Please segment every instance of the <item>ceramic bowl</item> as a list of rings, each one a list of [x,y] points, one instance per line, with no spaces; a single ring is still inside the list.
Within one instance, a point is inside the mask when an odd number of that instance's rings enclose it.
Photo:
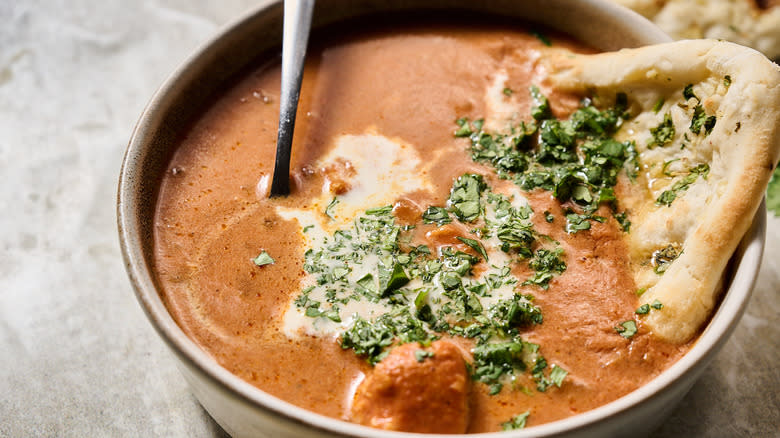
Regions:
[[[283,10],[281,1],[260,1],[254,10],[227,27],[186,61],[159,89],[141,116],[129,144],[122,167],[118,193],[118,222],[120,239],[127,271],[139,301],[151,322],[178,359],[178,365],[200,403],[226,431],[235,437],[421,437],[426,435],[388,432],[369,428],[315,414],[271,396],[228,372],[186,336],[167,311],[161,299],[153,272],[153,220],[158,186],[173,152],[178,135],[223,85],[249,65],[278,56],[281,44]],[[727,290],[717,312],[689,353],[643,387],[607,405],[566,419],[522,430],[500,433],[500,437],[606,437],[624,435],[628,429],[633,437],[648,435],[663,419],[690,388],[732,332],[747,304],[759,268],[765,233],[765,209],[762,205],[751,228],[736,253],[726,283]],[[634,13],[600,0],[487,0],[476,2],[468,0],[340,0],[318,0],[313,22],[315,28],[365,15],[389,12],[411,14],[416,10],[465,10],[472,14],[499,14],[558,29],[600,50],[612,50],[670,41],[658,28]]]

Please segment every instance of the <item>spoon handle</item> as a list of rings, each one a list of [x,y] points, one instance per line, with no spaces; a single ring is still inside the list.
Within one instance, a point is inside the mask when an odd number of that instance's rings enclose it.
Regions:
[[[271,196],[284,196],[290,193],[290,160],[296,114],[300,92],[305,57],[315,0],[284,0],[284,11],[282,61],[281,78],[280,111],[275,165],[271,189]]]

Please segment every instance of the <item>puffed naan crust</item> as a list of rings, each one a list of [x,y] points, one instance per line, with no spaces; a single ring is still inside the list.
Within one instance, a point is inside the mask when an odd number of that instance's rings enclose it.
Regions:
[[[780,58],[780,6],[775,6],[760,10],[754,0],[611,0],[632,9],[650,20],[675,39],[706,38],[724,39],[757,49],[773,60]]]
[[[780,155],[780,68],[756,51],[736,44],[711,40],[690,40],[594,55],[566,56],[550,60],[549,68],[554,86],[567,90],[581,92],[587,91],[606,96],[622,91],[642,112],[634,119],[658,122],[666,111],[673,115],[677,131],[674,144],[664,147],[647,148],[648,133],[643,134],[631,123],[624,125],[617,136],[636,140],[641,162],[647,170],[648,160],[656,165],[673,160],[693,164],[704,161],[710,168],[708,179],[699,178],[668,207],[656,204],[658,190],[648,185],[647,196],[620,201],[631,212],[632,228],[627,237],[632,253],[646,255],[670,242],[680,243],[683,251],[663,275],[641,272],[637,273],[637,284],[649,286],[639,300],[643,303],[662,302],[663,309],[653,310],[642,318],[646,326],[662,339],[678,343],[687,342],[698,332],[713,310],[719,289],[718,284],[729,259],[749,227]],[[680,90],[691,83],[707,114],[718,116],[710,135],[695,136],[681,131],[689,124]],[[666,98],[663,109],[656,114],[651,110],[660,97]],[[680,147],[684,134],[694,140]],[[730,86],[723,83],[726,76],[730,77]],[[679,96],[676,102],[669,96]]]

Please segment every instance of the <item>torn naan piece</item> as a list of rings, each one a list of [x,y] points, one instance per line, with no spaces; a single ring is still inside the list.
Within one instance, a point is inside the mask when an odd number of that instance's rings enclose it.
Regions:
[[[780,58],[780,3],[776,0],[611,0],[637,12],[650,20],[675,39],[708,38],[724,39],[757,49],[773,60]]]
[[[626,92],[634,117],[622,126],[616,136],[619,141],[634,140],[639,154],[640,174],[633,184],[641,185],[634,195],[621,198],[622,208],[628,208],[633,225],[627,237],[638,287],[645,290],[640,299],[643,304],[662,303],[642,318],[648,328],[665,340],[681,343],[691,339],[712,313],[720,288],[719,284],[729,259],[751,223],[780,154],[780,68],[754,50],[731,43],[712,40],[691,40],[593,55],[572,55],[551,59],[549,65],[554,86],[570,91],[594,93],[598,96],[613,96],[619,92]]]

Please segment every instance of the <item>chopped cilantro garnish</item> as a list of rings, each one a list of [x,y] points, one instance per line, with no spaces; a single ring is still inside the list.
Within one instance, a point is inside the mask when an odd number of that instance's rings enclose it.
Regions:
[[[454,136],[459,137],[466,137],[472,134],[472,131],[467,118],[459,118],[455,123],[460,127],[454,132]]]
[[[616,184],[618,174],[624,167],[630,178],[634,178],[639,170],[638,155],[633,142],[618,142],[609,137],[623,122],[627,100],[624,94],[618,94],[614,107],[603,111],[597,110],[589,99],[583,100],[582,106],[567,120],[554,120],[549,112],[549,101],[533,86],[531,90],[533,99],[532,117],[541,123],[538,129],[535,123],[522,122],[513,128],[509,134],[490,134],[483,131],[475,131],[470,134],[472,158],[476,161],[491,164],[500,178],[514,180],[523,190],[531,190],[538,187],[552,192],[559,201],[573,200],[589,211],[594,211],[600,202],[611,202],[614,198],[608,189]]]
[[[418,311],[425,305],[427,297],[429,293],[429,289],[422,289],[416,296],[414,301],[415,307]]]
[[[549,286],[549,282],[551,281],[555,274],[562,274],[566,269],[566,264],[562,259],[563,249],[559,248],[553,250],[541,249],[537,250],[533,257],[529,262],[529,267],[535,271],[533,277],[525,281],[522,285],[534,284],[539,286],[546,290]]]
[[[730,75],[725,75],[723,82],[723,85],[728,88],[731,84],[732,83],[732,79]]]
[[[617,213],[613,213],[613,216],[620,225],[622,230],[623,231],[627,233],[630,231],[631,221],[628,219],[627,212],[623,211],[625,212]]]
[[[517,251],[522,257],[530,257],[532,254],[531,246],[535,242],[536,238],[531,224],[523,222],[516,218],[501,224],[497,229],[496,234],[500,242],[502,243],[501,248],[503,252]]]
[[[546,222],[551,223],[554,221],[554,215],[548,211],[543,212],[545,219]]]
[[[356,281],[356,289],[364,295],[372,297],[376,297],[377,292],[375,283],[373,275],[370,273],[368,273]]]
[[[482,211],[480,201],[481,195],[486,186],[481,175],[469,174],[465,174],[457,178],[453,185],[448,202],[450,209],[461,222],[471,222],[477,219]]]
[[[675,199],[679,196],[679,194],[687,190],[689,186],[695,182],[700,175],[704,179],[706,179],[709,173],[709,166],[705,163],[701,163],[689,169],[689,173],[684,177],[673,184],[671,189],[662,192],[655,202],[660,205],[670,206]]]
[[[408,283],[410,279],[400,263],[394,263],[392,269],[389,273],[389,275],[383,276],[380,270],[380,284],[385,285],[380,288],[383,296],[402,287]]]
[[[588,230],[592,227],[589,221],[589,215],[578,214],[574,213],[566,214],[566,221],[567,219],[566,229],[567,233],[573,234],[579,231],[584,230]]]
[[[664,146],[673,140],[675,133],[675,129],[670,112],[665,113],[663,121],[656,127],[650,129],[652,139],[648,144],[647,148],[651,149],[656,146]]]
[[[503,90],[503,94],[507,96],[511,96],[513,92],[514,91],[507,87],[506,86]]]
[[[334,207],[339,203],[339,201],[335,196],[331,201],[326,208],[324,212],[325,215],[332,219],[334,219],[333,212]]]
[[[637,332],[637,328],[636,323],[634,320],[623,321],[619,326],[615,326],[615,330],[624,338],[629,339],[634,336]]]
[[[394,330],[381,319],[373,324],[361,318],[357,318],[353,324],[347,331],[342,334],[341,347],[344,349],[352,348],[357,355],[366,355],[370,364],[374,364],[381,360],[384,356],[383,349],[392,344],[394,337]]]
[[[663,308],[664,307],[662,303],[658,300],[657,299],[653,301],[650,306],[654,309],[659,310]]]
[[[256,258],[252,259],[253,263],[258,266],[262,266],[275,263],[275,261],[266,251],[262,251]]]
[[[638,289],[635,292],[636,295],[639,296],[643,295],[646,292],[647,288],[643,287]]]
[[[663,274],[668,268],[672,261],[673,261],[679,256],[681,252],[677,250],[675,246],[669,244],[667,247],[653,252],[651,260],[652,265],[656,274]]]
[[[466,238],[459,236],[456,238],[471,248],[483,257],[483,259],[487,262],[489,261],[487,253],[485,249],[481,243],[477,240]]]
[[[545,45],[549,47],[553,45],[550,39],[544,34],[537,30],[532,30],[530,33]]]
[[[780,167],[776,167],[771,178],[767,189],[766,198],[766,204],[769,211],[773,212],[776,217],[780,217],[780,171]]]
[[[415,353],[415,358],[419,363],[423,362],[426,358],[430,358],[434,357],[434,352],[430,351],[422,350],[416,350]]]
[[[527,419],[530,414],[527,410],[526,412],[513,416],[510,420],[501,424],[502,430],[506,431],[523,429],[525,427]]]
[[[699,100],[699,98],[694,94],[693,89],[693,84],[687,84],[684,88],[683,93],[684,99],[688,100],[692,98]]]
[[[561,121],[553,119],[547,119],[542,121],[540,128],[540,133],[539,150],[536,158],[541,163],[545,165],[561,164],[567,162],[576,161],[577,157],[574,147],[576,141],[575,137],[577,133],[573,125],[570,121]]]
[[[545,358],[541,356],[537,356],[535,360],[533,369],[531,371],[532,376],[537,384],[537,390],[544,393],[550,386],[554,385],[558,387],[562,385],[564,378],[568,375],[567,371],[557,365],[553,364],[549,376],[545,376],[545,369],[547,368],[548,364]]]
[[[329,319],[339,324],[341,321],[338,308],[334,307],[330,309],[326,310],[322,310],[318,307],[322,304],[318,302],[313,302],[306,308],[305,315],[313,318],[320,317],[324,317]]]
[[[434,223],[438,225],[443,225],[452,222],[452,220],[449,215],[446,209],[442,207],[433,206],[429,206],[428,208],[422,215],[423,222],[427,224]]]
[[[381,215],[385,215],[391,213],[393,208],[390,204],[386,206],[373,208],[366,210],[366,214],[369,215],[375,215],[373,216]]]
[[[531,112],[532,117],[536,120],[541,120],[549,118],[552,115],[550,105],[548,99],[542,94],[537,86],[531,84],[530,88],[529,88],[533,103],[532,105]]]
[[[665,102],[665,99],[662,97],[657,100],[652,109],[654,113],[657,113],[662,109]]]
[[[519,339],[512,339],[502,342],[479,344],[472,351],[474,360],[472,378],[479,381],[490,385],[490,394],[493,395],[501,391],[503,385],[500,381],[501,377],[506,374],[512,374],[516,370],[525,370],[526,366],[523,360],[523,341]]]
[[[643,304],[635,310],[635,313],[641,315],[648,314],[650,310],[650,305],[648,304]]]
[[[675,158],[664,162],[662,168],[662,174],[666,176],[673,176],[667,169],[671,164],[680,160],[679,158]]]
[[[550,375],[550,379],[557,387],[561,387],[564,379],[568,374],[568,371],[557,365],[553,364],[551,370]]]
[[[695,107],[690,126],[690,131],[696,134],[700,134],[702,128],[704,128],[705,136],[709,135],[713,129],[716,123],[716,116],[707,116],[701,104],[700,104]]]
[[[488,316],[495,328],[505,333],[509,333],[519,327],[527,326],[533,324],[540,324],[544,321],[540,308],[532,304],[528,297],[519,294],[515,294],[510,298],[500,300],[489,309]]]

